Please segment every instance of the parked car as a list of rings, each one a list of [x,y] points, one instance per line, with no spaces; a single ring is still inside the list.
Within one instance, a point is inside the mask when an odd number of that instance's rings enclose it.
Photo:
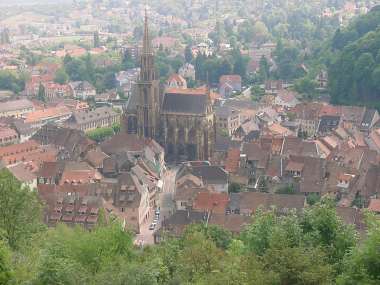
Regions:
[[[152,222],[149,228],[149,230],[154,230],[157,224],[158,223]]]

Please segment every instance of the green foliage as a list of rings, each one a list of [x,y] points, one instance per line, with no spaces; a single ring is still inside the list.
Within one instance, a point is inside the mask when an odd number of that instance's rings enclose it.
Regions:
[[[307,201],[308,205],[312,205],[311,206],[315,204],[320,201],[321,197],[316,193],[310,193],[307,197]]]
[[[228,192],[231,193],[238,193],[242,191],[242,188],[240,184],[233,182],[231,182],[228,187]]]
[[[42,84],[41,82],[39,85],[39,87],[37,95],[37,99],[43,102],[47,101],[46,100],[45,88]]]
[[[96,31],[93,36],[94,48],[98,48],[100,45],[100,40],[99,33],[100,32]]]
[[[3,285],[9,284],[12,277],[12,272],[10,267],[11,265],[10,258],[10,254],[9,250],[5,244],[0,240],[0,284],[5,284]]]
[[[208,57],[202,54],[198,54],[194,62],[196,74],[196,79],[200,81],[208,82],[210,84],[218,84],[220,76],[225,75],[232,74],[236,74],[240,75],[243,79],[246,78],[248,59],[247,57],[241,54],[240,50],[237,49],[230,52],[227,57],[221,58],[223,57],[211,56]]]
[[[372,107],[380,108],[380,106],[373,103],[380,99],[379,77],[380,79],[380,63],[378,59],[378,55],[380,47],[380,31],[378,28],[380,25],[380,10],[375,8],[366,15],[360,17],[345,29],[341,29],[337,31],[332,42],[331,47],[335,52],[335,58],[329,67],[329,88],[334,103],[349,104],[366,104]]]
[[[119,128],[116,125],[114,130],[114,126],[112,127],[108,127],[98,128],[94,130],[88,131],[86,134],[89,138],[97,142],[100,142],[105,140],[105,139],[110,137],[114,135],[115,133],[115,129]]]
[[[128,262],[132,256],[132,239],[130,234],[123,231],[121,225],[116,222],[108,226],[96,228],[90,232],[80,227],[72,229],[62,225],[57,227],[54,231],[49,231],[44,249],[44,253],[41,257],[40,265],[37,276],[38,284],[88,284],[88,281],[105,269],[110,270],[112,264],[116,268],[124,262]]]
[[[122,64],[123,68],[127,70],[127,69],[131,69],[136,67],[136,63],[133,59],[132,56],[128,50],[127,49],[124,53],[122,60]]]
[[[86,56],[79,58],[73,58],[69,56],[65,56],[64,61],[64,70],[68,75],[71,81],[87,81],[94,85],[98,92],[103,92],[108,89],[113,89],[116,85],[116,81],[115,74],[121,70],[122,64],[121,62],[117,62],[110,66],[105,67],[101,65],[98,65],[95,63],[97,58],[87,54]],[[104,61],[101,57],[99,61]]]
[[[304,77],[295,81],[294,89],[299,93],[305,95],[313,96],[314,95],[316,91],[317,83],[316,81],[308,77]]]
[[[0,235],[8,244],[13,249],[17,248],[31,238],[33,234],[39,232],[42,228],[40,223],[41,219],[41,207],[35,191],[21,185],[21,183],[6,169],[0,170]]]
[[[55,75],[54,81],[57,83],[62,84],[64,84],[68,82],[69,78],[68,74],[66,72],[64,69],[65,68],[61,68],[59,69],[58,69]]]
[[[369,233],[367,238],[357,245],[354,235],[349,226],[344,225],[336,215],[333,203],[325,200],[307,209],[305,213],[290,212],[285,215],[277,215],[275,210],[265,211],[259,209],[253,217],[252,224],[248,225],[241,235],[234,236],[227,230],[206,223],[189,225],[180,238],[166,239],[162,244],[142,249],[133,247],[131,234],[123,230],[118,222],[104,223],[90,231],[77,227],[73,228],[62,225],[44,232],[28,244],[29,249],[10,252],[5,245],[0,243],[0,276],[1,284],[87,284],[150,284],[162,285],[167,284],[293,284],[378,284],[380,257],[378,250],[380,243],[380,225],[377,217],[368,218]]]
[[[354,284],[363,284],[374,285],[380,283],[380,256],[379,252],[380,244],[380,222],[378,218],[373,217],[369,217],[372,221],[369,222],[368,236],[361,245],[356,246],[350,253],[345,256],[343,272],[336,282],[341,285],[345,284],[349,285]]]
[[[25,86],[25,81],[21,76],[17,76],[13,73],[8,71],[2,70],[0,72],[0,90],[9,90],[14,92],[17,93],[21,92],[24,88]]]
[[[290,184],[291,185],[287,185],[280,188],[276,191],[276,193],[281,194],[295,194],[295,190],[294,185]]]

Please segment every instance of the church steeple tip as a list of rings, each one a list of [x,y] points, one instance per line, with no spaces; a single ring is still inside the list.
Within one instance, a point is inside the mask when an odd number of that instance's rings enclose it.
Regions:
[[[151,54],[152,53],[151,42],[149,33],[148,20],[148,14],[147,7],[145,7],[144,27],[143,45],[143,53],[147,54]]]

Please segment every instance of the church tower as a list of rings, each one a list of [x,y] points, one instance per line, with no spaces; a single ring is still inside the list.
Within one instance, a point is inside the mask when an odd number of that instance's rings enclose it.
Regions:
[[[138,91],[137,106],[137,132],[140,137],[145,138],[150,138],[154,139],[158,137],[159,119],[159,81],[157,78],[154,63],[154,56],[148,26],[148,21],[147,10],[145,10],[144,36],[143,39],[143,47],[140,58],[140,75],[137,87]]]

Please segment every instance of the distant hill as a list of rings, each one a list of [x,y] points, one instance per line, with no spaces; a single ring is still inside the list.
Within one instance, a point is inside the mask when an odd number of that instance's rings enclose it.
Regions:
[[[338,30],[332,40],[330,48],[334,54],[334,59],[329,68],[329,86],[333,102],[343,104],[362,104],[380,108],[380,6],[376,6],[367,14],[358,18],[350,25],[346,28]]]

